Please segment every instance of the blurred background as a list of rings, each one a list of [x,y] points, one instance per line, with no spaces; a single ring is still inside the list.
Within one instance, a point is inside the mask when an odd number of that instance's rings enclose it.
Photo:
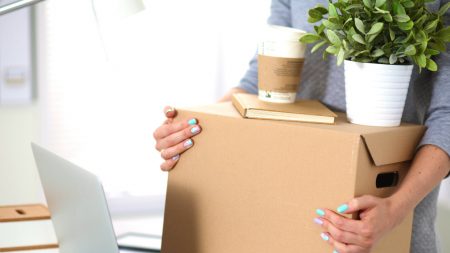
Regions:
[[[159,170],[160,156],[154,149],[153,130],[164,121],[162,109],[166,104],[178,107],[212,103],[237,84],[246,71],[248,63],[255,52],[259,32],[264,25],[270,12],[270,0],[190,0],[144,0],[140,6],[126,12],[111,8],[112,0],[48,0],[33,7],[0,16],[0,205],[8,205],[45,202],[30,148],[30,141],[36,142],[98,175],[102,179],[118,234],[131,230],[161,235],[163,209],[167,175]],[[450,179],[443,182],[441,193],[438,226],[442,235],[450,234]],[[444,252],[450,252],[449,241],[443,240]],[[0,0],[0,6],[11,1]]]

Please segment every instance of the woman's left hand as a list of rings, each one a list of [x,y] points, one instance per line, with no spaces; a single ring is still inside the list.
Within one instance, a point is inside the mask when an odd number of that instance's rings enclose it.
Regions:
[[[407,213],[403,208],[399,208],[395,202],[390,198],[379,198],[372,196],[366,195],[361,197],[355,198],[345,204],[338,207],[336,211],[325,209],[317,209],[316,213],[320,216],[313,220],[325,230],[321,235],[322,239],[328,242],[336,250],[333,252],[344,253],[369,253],[376,244],[381,238],[395,227],[400,224],[405,217]],[[344,217],[339,214],[350,214],[359,212],[360,221]]]

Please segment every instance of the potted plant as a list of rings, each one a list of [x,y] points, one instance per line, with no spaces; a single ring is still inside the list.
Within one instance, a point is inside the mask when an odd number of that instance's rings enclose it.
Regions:
[[[341,0],[335,1],[329,0],[328,8],[320,4],[309,10],[308,22],[313,23],[322,22],[314,27],[315,33],[308,33],[299,40],[304,43],[316,43],[312,49],[313,53],[325,46],[323,53],[324,60],[329,54],[336,56],[338,65],[344,63],[347,112],[347,116],[350,122],[358,124],[377,126],[396,126],[400,124],[414,63],[420,70],[438,71],[438,67],[433,57],[446,51],[446,45],[450,40],[450,27],[444,25],[444,16],[450,6],[450,2],[443,6],[435,14],[426,7],[426,2],[433,2],[429,0]]]

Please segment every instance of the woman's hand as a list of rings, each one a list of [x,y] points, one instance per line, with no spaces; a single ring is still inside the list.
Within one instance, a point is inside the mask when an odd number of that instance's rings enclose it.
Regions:
[[[407,213],[401,208],[396,207],[395,202],[390,198],[379,198],[372,196],[367,195],[353,199],[349,202],[338,207],[336,211],[325,209],[317,209],[316,212],[319,217],[315,218],[314,222],[322,227],[324,231],[321,235],[322,239],[328,242],[336,250],[333,252],[344,253],[369,253],[377,242],[386,234],[403,221]],[[341,214],[359,213],[360,220],[355,220],[344,217]]]
[[[156,149],[161,152],[161,156],[165,161],[160,166],[161,170],[168,171],[174,167],[178,161],[181,153],[182,153],[194,145],[193,141],[191,138],[201,132],[201,128],[198,124],[198,120],[194,118],[186,119],[176,123],[172,122],[176,114],[176,110],[172,107],[166,106],[164,110],[165,115],[167,118],[163,124],[154,131],[153,136],[156,141]]]

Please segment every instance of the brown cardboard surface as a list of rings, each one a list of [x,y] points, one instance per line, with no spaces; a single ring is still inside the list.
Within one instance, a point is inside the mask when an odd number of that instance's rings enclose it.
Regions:
[[[347,123],[343,114],[339,114],[335,125],[331,125],[247,119],[242,118],[229,102],[207,106],[180,110],[176,120],[196,117],[202,127],[202,134],[194,137],[196,145],[182,155],[175,169],[169,173],[162,248],[163,253],[287,252],[298,252],[319,253],[333,251],[320,237],[321,229],[312,222],[316,208],[334,208],[353,197],[368,194],[379,196],[390,196],[397,187],[376,188],[375,181],[380,173],[397,172],[401,181],[406,173],[409,163],[404,161],[413,157],[415,144],[409,139],[418,140],[424,131],[424,127],[406,124],[396,128],[364,127]],[[381,242],[374,253],[409,252],[412,220],[412,215]],[[403,142],[397,146],[401,151],[383,145],[393,145],[393,142]],[[372,161],[377,159],[382,166],[378,166]]]

